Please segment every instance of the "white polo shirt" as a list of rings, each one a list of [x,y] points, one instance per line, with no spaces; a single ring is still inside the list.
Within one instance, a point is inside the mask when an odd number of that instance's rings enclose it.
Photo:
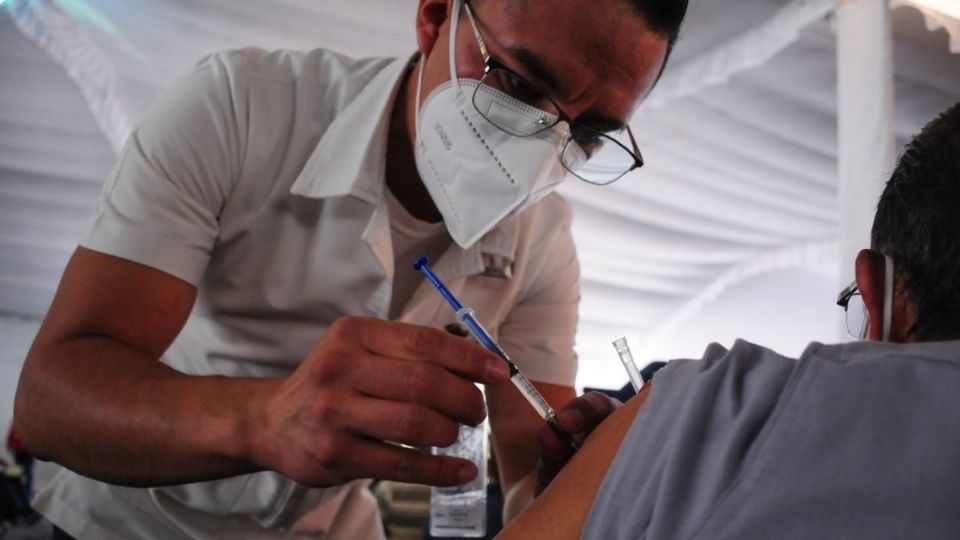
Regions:
[[[159,269],[198,286],[197,302],[184,328],[162,360],[180,371],[196,375],[281,376],[292,373],[337,317],[351,315],[387,317],[395,274],[412,271],[411,261],[395,262],[385,192],[385,158],[391,108],[409,62],[395,59],[353,60],[325,50],[298,52],[245,49],[212,55],[165,94],[133,133],[107,183],[82,246]],[[271,471],[211,482],[147,489],[112,486],[62,470],[34,505],[57,525],[78,538],[281,538],[296,534],[355,539],[382,538],[376,508],[363,480],[333,489],[309,489]],[[570,231],[570,206],[555,194],[495,229],[468,251],[452,245],[433,266],[449,288],[470,306],[532,380],[572,386],[577,366],[573,346],[577,310],[579,269]],[[396,319],[442,328],[456,319],[433,288],[422,282]]]

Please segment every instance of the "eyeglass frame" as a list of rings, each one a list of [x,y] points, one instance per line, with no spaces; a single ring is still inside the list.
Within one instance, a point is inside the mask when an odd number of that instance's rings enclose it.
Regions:
[[[862,296],[859,290],[859,287],[856,280],[854,280],[838,294],[836,304],[844,309],[844,317],[848,319],[849,315],[849,303],[854,296]],[[865,313],[859,335],[855,335],[849,328],[849,318],[846,323],[848,333],[852,336],[859,339],[864,339],[864,333],[869,323],[869,315]]]
[[[891,330],[893,311],[893,301],[896,287],[895,266],[895,262],[892,256],[884,253],[879,253],[884,256],[885,263],[884,270],[885,274],[884,285],[885,289],[889,288],[889,292],[885,290],[883,312],[884,312],[883,331],[883,341],[887,341]],[[839,293],[836,304],[844,308],[845,316],[849,313],[848,306],[851,298],[857,295],[861,295],[856,279]],[[907,329],[906,334],[910,335],[915,333],[919,327],[920,323],[920,319],[916,319],[910,328]],[[866,314],[865,324],[869,324],[869,311]]]
[[[557,125],[561,121],[566,122],[571,130],[560,154],[562,156],[566,150],[567,146],[572,143],[577,144],[573,134],[575,129],[584,129],[618,145],[634,159],[634,164],[614,179],[604,183],[594,182],[582,177],[568,167],[561,157],[561,164],[573,175],[588,183],[595,185],[609,185],[618,180],[631,171],[641,168],[645,162],[628,123],[624,126],[633,147],[632,151],[623,144],[604,132],[577,121],[564,112],[556,102],[546,93],[539,90],[525,78],[495,58],[490,54],[468,1],[463,0],[463,5],[484,61],[484,73],[481,82],[495,69],[502,69],[526,84],[532,89],[539,93],[554,106],[557,112],[557,120],[550,124],[539,121],[543,128],[527,135],[519,135],[510,132],[491,121],[477,108],[478,113],[486,120],[502,131],[516,137],[529,137]],[[471,101],[477,109],[474,96]],[[479,87],[473,91],[475,95]]]
[[[860,294],[859,288],[855,279],[854,281],[840,292],[837,297],[836,304],[846,310],[852,297]]]

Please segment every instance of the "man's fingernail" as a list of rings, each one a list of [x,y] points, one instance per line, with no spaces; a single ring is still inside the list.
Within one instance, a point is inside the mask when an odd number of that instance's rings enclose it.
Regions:
[[[509,370],[506,362],[499,358],[487,360],[486,372],[487,378],[496,381],[506,381],[509,377]]]
[[[558,417],[558,421],[564,429],[574,432],[579,430],[583,427],[584,417],[580,411],[576,409],[568,409],[561,412]]]
[[[463,465],[459,468],[458,473],[458,483],[463,484],[472,480],[477,476],[478,472],[477,468],[471,464],[469,465]]]
[[[475,427],[482,423],[487,417],[488,413],[485,401],[484,403],[481,398],[481,410],[479,415],[471,425],[471,426]]]

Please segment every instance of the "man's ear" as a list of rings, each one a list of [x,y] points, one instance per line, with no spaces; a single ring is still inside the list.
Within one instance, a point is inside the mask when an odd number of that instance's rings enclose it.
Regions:
[[[416,18],[416,30],[418,46],[420,51],[424,57],[428,56],[434,47],[439,36],[441,27],[449,18],[453,2],[446,0],[420,0]]]
[[[857,284],[868,313],[870,323],[869,325],[867,339],[877,341],[882,340],[883,302],[884,296],[884,278],[885,258],[881,253],[865,248],[858,253],[855,263],[855,272]]]

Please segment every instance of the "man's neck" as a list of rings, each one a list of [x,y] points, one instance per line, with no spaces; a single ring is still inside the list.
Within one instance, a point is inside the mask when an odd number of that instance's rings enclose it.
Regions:
[[[418,219],[433,223],[441,221],[442,217],[432,200],[418,173],[414,156],[414,146],[416,139],[416,90],[417,82],[416,71],[419,67],[416,65],[407,72],[396,97],[391,115],[386,156],[386,183],[391,192],[409,213]],[[421,56],[419,62],[425,61]]]

